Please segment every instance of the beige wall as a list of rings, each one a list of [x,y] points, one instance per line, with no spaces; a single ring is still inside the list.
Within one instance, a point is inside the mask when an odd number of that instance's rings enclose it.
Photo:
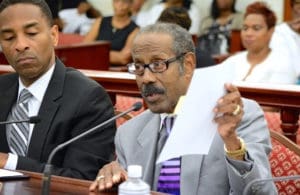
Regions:
[[[87,0],[90,2],[98,9],[102,12],[103,15],[111,15],[113,14],[112,5],[112,0]],[[281,22],[283,18],[283,12],[284,0],[262,0],[269,4],[271,8],[275,11],[278,18],[278,22]],[[209,14],[209,8],[212,1],[213,0],[194,0],[195,4],[199,7],[201,15],[203,17]],[[246,7],[249,3],[255,2],[255,0],[237,0],[236,8],[240,11],[244,11]],[[144,9],[148,9],[152,5],[158,2],[160,2],[160,0],[147,0]]]

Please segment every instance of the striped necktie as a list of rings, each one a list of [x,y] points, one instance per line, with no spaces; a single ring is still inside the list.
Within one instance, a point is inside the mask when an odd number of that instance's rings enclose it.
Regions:
[[[157,191],[175,195],[179,195],[180,193],[180,174],[181,158],[179,157],[177,158],[171,159],[167,161],[163,162],[162,166],[160,170],[160,174],[158,180]],[[169,116],[165,118],[164,123],[164,129],[163,127],[162,131],[168,132],[166,133],[161,132],[162,135],[161,134],[159,140],[158,147],[160,147],[160,140],[163,139],[165,143],[165,141],[170,132],[174,122],[174,116]],[[163,135],[166,135],[164,139]]]
[[[28,121],[23,123],[15,123],[7,126],[10,128],[10,138],[9,142],[10,144],[10,148],[14,154],[16,154],[21,156],[25,156],[27,152],[29,133],[29,125]],[[16,104],[13,108],[11,114],[11,120],[16,120],[14,121],[23,120],[29,118],[28,113],[28,102],[32,95],[27,89],[23,89],[20,94],[19,98]]]

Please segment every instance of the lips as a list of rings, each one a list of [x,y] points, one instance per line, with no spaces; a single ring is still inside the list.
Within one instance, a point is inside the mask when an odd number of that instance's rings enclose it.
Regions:
[[[149,94],[146,96],[144,96],[144,98],[147,102],[152,103],[157,101],[157,99],[158,101],[161,96],[161,94],[157,94],[153,93],[154,94]]]
[[[30,56],[26,57],[21,57],[17,59],[17,63],[20,64],[26,64],[31,63],[36,59],[33,57],[28,57]]]

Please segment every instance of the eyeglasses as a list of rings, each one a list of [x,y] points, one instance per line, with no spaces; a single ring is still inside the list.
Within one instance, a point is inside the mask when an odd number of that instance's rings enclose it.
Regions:
[[[186,54],[187,53],[183,53],[179,55],[168,59],[166,60],[158,61],[147,64],[133,63],[131,63],[127,65],[128,68],[128,72],[139,76],[143,75],[146,68],[149,68],[150,71],[154,73],[161,73],[167,70],[170,63],[172,63],[178,60]]]

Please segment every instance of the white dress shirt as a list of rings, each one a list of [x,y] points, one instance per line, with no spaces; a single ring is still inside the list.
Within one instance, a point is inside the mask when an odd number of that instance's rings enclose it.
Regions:
[[[28,102],[28,106],[29,116],[36,116],[38,113],[44,96],[51,78],[54,71],[55,64],[48,71],[37,80],[28,87],[26,88],[23,84],[19,77],[19,81],[18,98],[21,92],[25,87],[32,95]],[[18,160],[18,156],[15,154],[9,153],[8,159],[4,167],[6,169],[15,170],[17,165]],[[28,143],[30,143],[30,140],[33,132],[34,124],[30,124]],[[11,133],[7,131],[7,139],[9,139],[10,134]]]

